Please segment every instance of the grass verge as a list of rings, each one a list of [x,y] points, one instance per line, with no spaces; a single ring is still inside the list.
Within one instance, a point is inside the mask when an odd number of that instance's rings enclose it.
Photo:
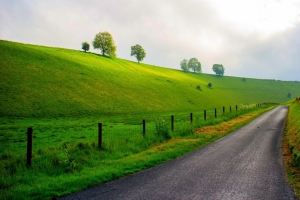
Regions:
[[[283,157],[285,169],[288,181],[292,186],[294,190],[296,195],[299,197],[300,193],[300,114],[299,116],[300,110],[300,101],[293,101],[290,105],[290,107],[287,121],[286,122],[285,134],[284,134],[282,150],[283,152]]]

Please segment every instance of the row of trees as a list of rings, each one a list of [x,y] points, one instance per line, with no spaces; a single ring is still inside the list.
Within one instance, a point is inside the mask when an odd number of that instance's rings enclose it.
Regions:
[[[116,52],[117,48],[115,45],[113,38],[109,32],[99,32],[95,37],[92,43],[94,48],[94,49],[98,49],[100,50],[102,55],[104,56],[117,57]],[[195,73],[201,73],[202,71],[201,64],[198,60],[197,58],[191,58],[189,61],[185,59],[180,62],[180,65],[182,70],[187,72],[191,70]],[[138,44],[135,44],[137,45],[131,47],[131,56],[135,56],[138,62],[140,62],[146,57],[146,53],[142,46]],[[225,69],[222,64],[214,64],[212,70],[218,75],[223,77]],[[82,48],[85,52],[90,50],[90,46],[88,42],[83,42],[82,44]]]
[[[181,69],[186,72],[189,72],[191,70],[195,73],[201,73],[202,69],[201,68],[201,64],[198,60],[197,58],[192,58],[188,61],[185,59],[180,62]],[[224,75],[225,69],[222,64],[214,64],[212,69],[217,75],[222,76]]]
[[[94,49],[98,49],[100,50],[102,55],[105,56],[115,57],[117,56],[116,53],[117,48],[115,45],[113,38],[109,32],[99,32],[95,37],[92,43],[94,48]],[[146,56],[146,53],[142,46],[138,44],[136,45],[131,47],[131,56],[135,56],[138,62],[142,61]],[[90,44],[87,42],[82,42],[82,48],[85,52],[90,50]]]
[[[199,62],[197,58],[192,58],[188,61],[185,59],[180,62],[180,65],[182,70],[187,72],[191,69],[195,74],[196,72],[199,73],[202,71],[201,67],[201,63]]]

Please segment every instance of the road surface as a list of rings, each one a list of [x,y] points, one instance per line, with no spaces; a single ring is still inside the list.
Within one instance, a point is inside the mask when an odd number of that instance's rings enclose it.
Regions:
[[[220,199],[281,199],[297,199],[289,184],[287,183],[282,160],[281,140],[288,108],[284,106],[280,106],[264,114],[249,124],[221,139],[213,143],[186,155],[169,162],[118,180],[107,183],[60,198],[63,199],[101,199],[105,200],[118,199],[183,199],[211,199],[215,200]]]

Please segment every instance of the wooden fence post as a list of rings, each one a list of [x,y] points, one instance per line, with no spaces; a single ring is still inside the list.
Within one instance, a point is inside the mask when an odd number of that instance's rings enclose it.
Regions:
[[[223,115],[225,112],[225,106],[223,106]]]
[[[232,109],[230,105],[230,112],[232,112]]]
[[[102,147],[102,123],[98,123],[98,148],[101,149]]]
[[[217,118],[217,109],[215,107],[215,118]]]
[[[238,110],[238,106],[236,104],[236,112]]]
[[[147,121],[143,120],[143,137],[145,137],[146,131],[146,122]]]
[[[190,113],[190,123],[194,122],[193,121],[193,113]]]
[[[171,115],[171,130],[174,131],[174,115]]]
[[[33,128],[31,127],[30,126],[27,130],[27,167],[31,167],[32,161],[32,148],[33,144],[32,146],[33,142],[32,144],[33,134]]]
[[[204,119],[206,122],[206,110],[204,110]]]

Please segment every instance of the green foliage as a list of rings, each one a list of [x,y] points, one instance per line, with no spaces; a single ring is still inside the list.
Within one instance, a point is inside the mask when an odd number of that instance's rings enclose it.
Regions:
[[[201,91],[202,91],[202,89],[200,85],[197,85],[196,88]]]
[[[117,47],[115,45],[113,38],[109,32],[99,32],[95,37],[93,43],[94,50],[95,49],[99,49],[104,57],[104,55],[107,55],[111,57],[116,57],[116,51]]]
[[[291,93],[288,93],[287,96],[289,98],[291,98]]]
[[[65,145],[64,144],[61,148],[61,150],[59,154],[58,155],[58,161],[59,165],[60,165],[64,168],[65,172],[73,172],[77,171],[78,167],[78,163],[75,162],[75,160],[70,160],[68,154],[67,146]]]
[[[293,155],[293,159],[295,163],[295,164],[299,170],[300,168],[300,152],[295,152]]]
[[[224,75],[225,69],[222,64],[214,64],[212,70],[213,68],[213,70],[217,75],[222,76]]]
[[[296,99],[295,101],[290,101],[289,104],[289,109],[288,116],[286,122],[285,132],[284,139],[284,143],[288,145],[285,149],[289,149],[290,152],[284,152],[288,158],[286,162],[285,163],[285,168],[288,175],[289,181],[292,185],[295,190],[296,193],[299,194],[300,188],[299,176],[300,176],[299,172],[300,166],[300,114],[299,116],[300,110],[300,101]],[[291,154],[291,159],[289,159],[290,155],[288,154]]]
[[[138,63],[143,60],[146,56],[146,53],[144,49],[139,44],[135,44],[137,45],[131,47],[131,56],[135,56],[138,62]]]
[[[300,156],[299,158],[300,152],[300,114],[299,116],[300,110],[300,103],[299,101],[295,101],[290,105],[289,112],[287,122],[287,134],[286,136],[289,144],[292,151],[292,154],[298,154],[293,157],[297,160],[294,160],[300,163]]]
[[[198,73],[202,71],[201,67],[201,63],[199,62],[197,58],[191,58],[188,63],[188,68],[193,70],[195,74],[196,72]]]
[[[180,64],[182,70],[186,72],[190,71],[189,70],[188,63],[189,62],[185,59],[181,61]]]
[[[168,123],[162,118],[160,118],[156,120],[156,135],[158,135],[158,136],[163,138],[164,139],[170,139],[171,137],[169,130],[169,128]]]
[[[82,50],[86,51],[84,52],[89,51],[90,46],[88,42],[82,42]]]
[[[208,83],[207,87],[210,88],[212,87],[212,83]]]

